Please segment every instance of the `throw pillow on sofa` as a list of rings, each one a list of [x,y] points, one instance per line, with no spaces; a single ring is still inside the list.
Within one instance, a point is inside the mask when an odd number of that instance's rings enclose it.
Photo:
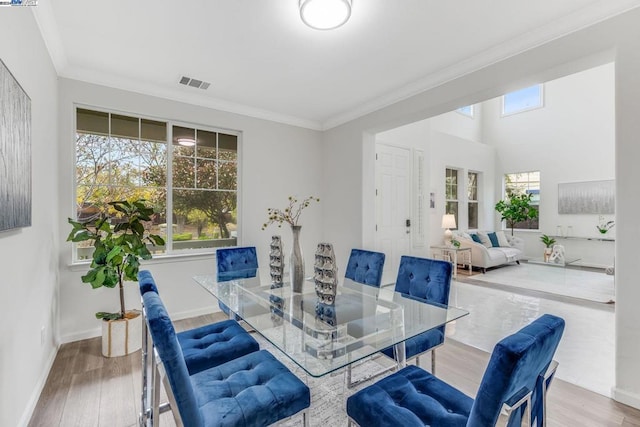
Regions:
[[[495,233],[500,247],[511,247],[507,238],[506,237],[505,233],[502,231],[498,231]]]
[[[497,237],[496,232],[491,232],[487,234],[491,242],[493,248],[494,247],[500,247],[500,245]]]
[[[474,242],[482,244],[482,242],[480,238],[477,233],[474,233],[470,234],[471,237]]]
[[[489,248],[493,247],[493,246],[490,239],[489,238],[487,233],[482,231],[478,231],[477,234],[480,240],[480,243],[484,245],[485,247]]]

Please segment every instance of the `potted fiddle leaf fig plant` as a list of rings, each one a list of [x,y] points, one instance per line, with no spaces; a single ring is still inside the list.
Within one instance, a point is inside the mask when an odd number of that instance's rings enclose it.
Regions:
[[[516,224],[524,221],[538,219],[538,209],[534,206],[531,205],[532,199],[532,194],[511,194],[504,200],[500,200],[495,206],[496,211],[501,214],[501,221],[506,221],[507,225],[511,230],[511,234],[513,237],[514,229]]]
[[[94,290],[103,287],[118,288],[120,307],[119,311],[113,313],[97,312],[95,317],[102,320],[102,354],[108,357],[130,354],[141,347],[141,321],[140,312],[136,310],[127,311],[125,307],[124,288],[124,281],[136,281],[141,261],[151,259],[152,255],[148,248],[147,243],[153,246],[161,246],[165,244],[163,237],[147,232],[143,223],[150,221],[154,212],[152,208],[146,205],[144,199],[132,201],[116,201],[107,203],[115,211],[115,215],[103,214],[98,220],[85,222],[75,221],[69,217],[68,222],[73,226],[66,241],[75,242],[91,242],[94,249],[89,271],[81,278],[83,283],[89,283]]]

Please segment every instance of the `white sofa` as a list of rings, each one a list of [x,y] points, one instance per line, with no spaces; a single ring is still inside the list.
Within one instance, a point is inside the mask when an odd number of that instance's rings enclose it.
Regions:
[[[492,247],[488,247],[471,239],[469,235],[478,232],[472,231],[469,232],[457,230],[453,232],[453,238],[459,241],[462,248],[468,247],[471,248],[472,265],[481,269],[484,274],[487,268],[489,268],[515,262],[520,265],[520,261],[524,256],[524,242],[521,238],[509,236],[506,232],[504,236],[510,246]]]

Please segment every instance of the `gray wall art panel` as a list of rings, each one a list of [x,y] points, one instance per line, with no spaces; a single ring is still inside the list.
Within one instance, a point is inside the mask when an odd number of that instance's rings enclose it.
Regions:
[[[2,61],[0,59],[0,231],[29,226],[31,225],[31,103],[29,98]]]
[[[615,214],[615,180],[605,180],[603,181],[578,182],[574,183],[562,183],[558,184],[558,214]]]

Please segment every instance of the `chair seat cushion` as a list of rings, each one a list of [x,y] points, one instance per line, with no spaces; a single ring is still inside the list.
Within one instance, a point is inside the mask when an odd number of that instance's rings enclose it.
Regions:
[[[259,350],[259,344],[238,322],[230,319],[178,333],[177,338],[182,349],[187,367],[190,375],[211,367],[220,365],[234,359]]]
[[[405,355],[406,359],[409,359],[444,343],[444,327],[438,327],[440,328],[433,329],[416,336],[405,341]],[[393,347],[389,347],[381,351],[388,357],[393,358]]]
[[[423,370],[415,366],[409,366],[352,395],[347,401],[347,414],[360,425],[369,427],[396,426],[417,426],[460,427],[465,426],[473,404],[473,399]]]
[[[279,420],[289,417],[310,406],[310,393],[309,388],[268,352],[263,349],[211,369],[206,370],[191,376],[197,401],[206,426],[258,426],[269,425]]]

